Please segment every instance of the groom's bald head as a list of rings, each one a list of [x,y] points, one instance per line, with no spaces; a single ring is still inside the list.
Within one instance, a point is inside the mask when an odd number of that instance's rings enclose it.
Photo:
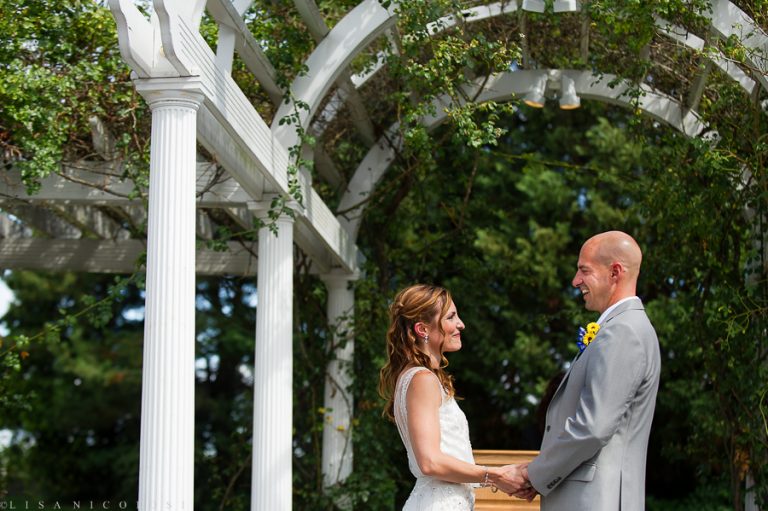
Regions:
[[[581,248],[577,265],[577,271],[572,281],[572,285],[581,291],[587,309],[601,313],[614,304],[621,300],[635,295],[642,257],[642,253],[636,241],[628,234],[618,231],[610,231],[595,235],[586,241]]]
[[[599,262],[608,266],[617,263],[621,264],[630,279],[636,283],[638,277],[642,260],[642,252],[636,241],[629,235],[620,231],[610,231],[594,235],[584,243],[584,247],[588,246],[594,249],[593,255]]]

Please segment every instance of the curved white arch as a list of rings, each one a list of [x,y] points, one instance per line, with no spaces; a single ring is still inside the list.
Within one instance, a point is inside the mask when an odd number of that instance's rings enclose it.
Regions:
[[[703,56],[710,60],[716,65],[728,76],[738,83],[745,91],[748,95],[752,94],[757,86],[757,83],[750,77],[736,64],[731,60],[727,59],[720,51],[710,47]],[[662,32],[666,36],[696,51],[704,51],[706,44],[704,40],[681,27],[674,25],[663,19],[657,17],[656,25]]]
[[[346,68],[354,57],[384,31],[395,23],[394,6],[387,9],[381,6],[379,0],[364,0],[340,20],[306,60],[307,73],[296,78],[291,87],[292,96],[307,105],[307,109],[298,109],[299,121],[302,127],[306,128],[309,120],[314,116],[322,99],[335,81]],[[271,128],[276,138],[287,148],[293,147],[299,141],[295,124],[280,124],[281,120],[293,113],[294,104],[290,102],[281,104],[274,118]]]
[[[757,69],[755,76],[760,82],[764,89],[768,90],[768,35],[743,11],[727,0],[713,0],[710,21],[712,26],[722,37],[727,38],[731,36],[737,37],[743,45],[751,51],[746,60]]]
[[[671,126],[689,137],[700,136],[708,126],[692,111],[688,110],[676,100],[647,86],[642,86],[643,95],[639,99],[639,105],[634,105],[626,93],[634,84],[624,81],[612,87],[608,84],[617,79],[614,75],[597,76],[587,71],[561,70],[537,70],[508,72],[492,76],[478,96],[475,102],[498,101],[507,101],[526,93],[544,75],[563,74],[574,80],[577,94],[583,99],[591,99],[628,107],[637,107],[652,117]],[[371,148],[357,168],[337,208],[345,213],[337,216],[339,221],[348,231],[352,240],[357,238],[366,201],[391,164],[402,145],[397,125],[393,125],[381,139]],[[445,120],[447,100],[435,104],[435,115],[423,119],[423,124],[431,131]],[[468,98],[477,95],[479,85],[467,89]]]
[[[742,44],[753,51],[748,61],[758,69],[757,77],[764,88],[768,91],[768,37],[751,17],[728,0],[713,0],[711,12],[707,13],[712,27],[722,38],[736,36]],[[710,59],[729,76],[740,84],[750,95],[753,91],[755,82],[735,64],[718,51],[704,56]],[[680,42],[694,50],[703,50],[704,41],[687,30],[657,17],[656,23],[664,35]],[[483,6],[478,6],[462,12],[466,22],[478,21],[516,11],[516,3],[496,2]],[[447,29],[455,25],[455,17],[449,14],[433,24],[435,32]],[[560,2],[556,12],[576,12],[580,10],[579,2]]]
[[[757,73],[759,81],[768,91],[768,83],[765,76],[768,69],[768,38],[751,18],[727,0],[715,0],[710,18],[712,25],[721,36],[726,38],[732,35],[739,37],[743,43],[754,50],[754,56],[751,61],[763,74]],[[736,64],[724,56],[721,52],[710,49],[704,56],[715,64],[728,76],[739,84],[747,94],[752,94],[757,84]],[[490,4],[473,7],[461,12],[465,22],[470,23],[512,13],[517,11],[517,2],[495,2]],[[705,41],[687,30],[657,17],[656,23],[662,34],[684,45],[693,50],[700,51],[704,49]],[[427,25],[430,34],[437,34],[456,25],[456,15],[447,15]],[[375,65],[365,73],[358,75],[353,75],[352,80],[356,87],[361,87],[383,68],[383,59],[379,58]],[[335,116],[345,99],[341,97],[335,99],[332,106],[322,113],[323,125],[327,125]],[[557,12],[579,11],[578,3],[561,2]],[[323,133],[321,127],[316,134]]]

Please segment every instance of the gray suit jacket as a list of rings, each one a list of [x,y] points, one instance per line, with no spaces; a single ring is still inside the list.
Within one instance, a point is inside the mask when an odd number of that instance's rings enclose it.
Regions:
[[[647,447],[655,405],[661,364],[658,339],[639,299],[631,299],[619,305],[605,320],[596,337],[574,362],[555,393],[547,411],[545,432],[540,453],[528,467],[531,483],[542,495],[541,511],[635,511],[645,509],[645,471]]]

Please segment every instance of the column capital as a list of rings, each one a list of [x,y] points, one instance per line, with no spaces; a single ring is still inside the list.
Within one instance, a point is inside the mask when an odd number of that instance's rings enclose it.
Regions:
[[[319,275],[320,278],[325,284],[328,289],[340,288],[347,289],[349,283],[358,280],[361,272],[357,271],[350,273],[340,269],[334,269],[330,271]]]
[[[199,106],[205,99],[205,95],[202,81],[199,76],[190,77],[148,78],[134,80],[136,89],[148,103],[151,109],[161,106],[184,106],[197,110]]]

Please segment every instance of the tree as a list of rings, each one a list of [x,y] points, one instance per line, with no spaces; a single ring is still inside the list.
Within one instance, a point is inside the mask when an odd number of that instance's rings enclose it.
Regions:
[[[745,474],[752,473],[762,504],[768,500],[765,323],[768,292],[765,249],[766,179],[766,114],[759,107],[762,91],[752,97],[714,70],[698,110],[721,137],[717,146],[687,138],[632,111],[587,102],[577,111],[531,110],[516,103],[475,105],[463,87],[472,79],[512,67],[592,68],[634,81],[630,94],[639,99],[642,80],[679,96],[698,72],[702,57],[659,37],[655,17],[670,20],[697,34],[705,27],[706,2],[588,2],[584,15],[590,28],[588,62],[581,53],[581,17],[528,14],[457,24],[429,38],[424,25],[469,4],[444,1],[400,4],[398,52],[385,55],[388,74],[359,90],[379,135],[397,121],[404,146],[368,203],[358,245],[368,260],[356,287],[355,473],[344,485],[325,493],[320,473],[321,391],[328,357],[324,291],[299,252],[295,282],[294,499],[297,509],[331,509],[339,494],[367,509],[392,509],[404,500],[412,483],[394,426],[381,419],[375,375],[383,362],[387,304],[397,289],[418,280],[449,286],[467,326],[465,349],[449,358],[476,448],[536,448],[539,436],[537,413],[548,383],[575,354],[574,333],[589,319],[569,285],[580,243],[594,232],[618,227],[633,233],[647,253],[639,290],[662,341],[663,372],[649,462],[649,509],[700,508],[703,497],[721,508],[741,509]],[[140,321],[141,287],[105,278],[14,272],[9,279],[21,302],[7,316],[12,338],[46,332],[47,342],[11,352],[20,370],[3,372],[4,396],[18,396],[26,411],[4,414],[1,425],[20,432],[0,457],[24,470],[5,474],[12,494],[35,491],[55,496],[95,495],[87,480],[105,473],[104,498],[135,493]],[[92,158],[89,117],[98,114],[118,137],[117,156],[139,188],[146,182],[147,110],[135,94],[117,52],[113,25],[105,8],[94,3],[29,0],[0,6],[0,104],[0,133],[4,166],[22,168],[31,189],[36,179],[56,170],[60,161]],[[198,279],[197,480],[196,505],[202,509],[246,506],[249,492],[253,286],[247,279]],[[285,83],[298,74],[314,44],[294,7],[280,2],[257,2],[245,17]],[[368,148],[346,122],[351,114],[344,109],[316,142],[331,154],[346,183]],[[267,120],[275,108],[237,59],[232,74]],[[711,41],[707,51],[718,51],[748,72],[756,72],[739,40]],[[419,121],[441,94],[451,99],[446,125],[430,133]],[[323,1],[318,5],[332,26],[355,2]],[[335,205],[342,190],[316,178],[315,185],[327,203]],[[739,3],[765,29],[765,1]],[[388,46],[376,43],[352,65],[363,70]],[[101,416],[77,420],[68,410],[106,410]],[[204,19],[202,33],[215,45],[216,26]],[[253,235],[221,230],[213,241]],[[72,317],[85,308],[92,322]]]
[[[14,434],[11,447],[0,453],[3,468],[3,493],[15,497],[29,497],[33,501],[49,499],[76,500],[119,498],[130,502],[134,500],[137,482],[134,476],[138,460],[138,442],[140,402],[142,321],[135,319],[135,312],[143,307],[142,297],[135,286],[123,287],[119,297],[110,296],[113,277],[39,274],[27,272],[13,272],[6,280],[17,298],[5,318],[5,323],[14,336],[25,335],[31,337],[41,331],[47,332],[45,340],[31,344],[23,361],[21,374],[4,385],[3,394],[24,396],[22,407],[0,408],[0,425]],[[81,308],[84,295],[87,301],[108,297],[105,308],[92,309],[89,321],[69,321],[55,329],[53,325],[55,319]],[[100,484],[94,488],[93,481],[97,474]]]
[[[59,170],[62,161],[99,160],[91,142],[91,118],[98,118],[117,134],[116,147],[107,150],[109,160],[143,161],[146,157],[148,128],[146,110],[130,82],[128,71],[120,58],[114,21],[109,11],[95,2],[80,0],[53,2],[45,0],[24,0],[20,2],[2,2],[0,7],[0,101],[3,105],[0,115],[0,144],[4,169],[18,168],[30,189],[34,191],[40,178]],[[126,165],[124,177],[138,180],[138,184],[144,183],[135,165]]]

